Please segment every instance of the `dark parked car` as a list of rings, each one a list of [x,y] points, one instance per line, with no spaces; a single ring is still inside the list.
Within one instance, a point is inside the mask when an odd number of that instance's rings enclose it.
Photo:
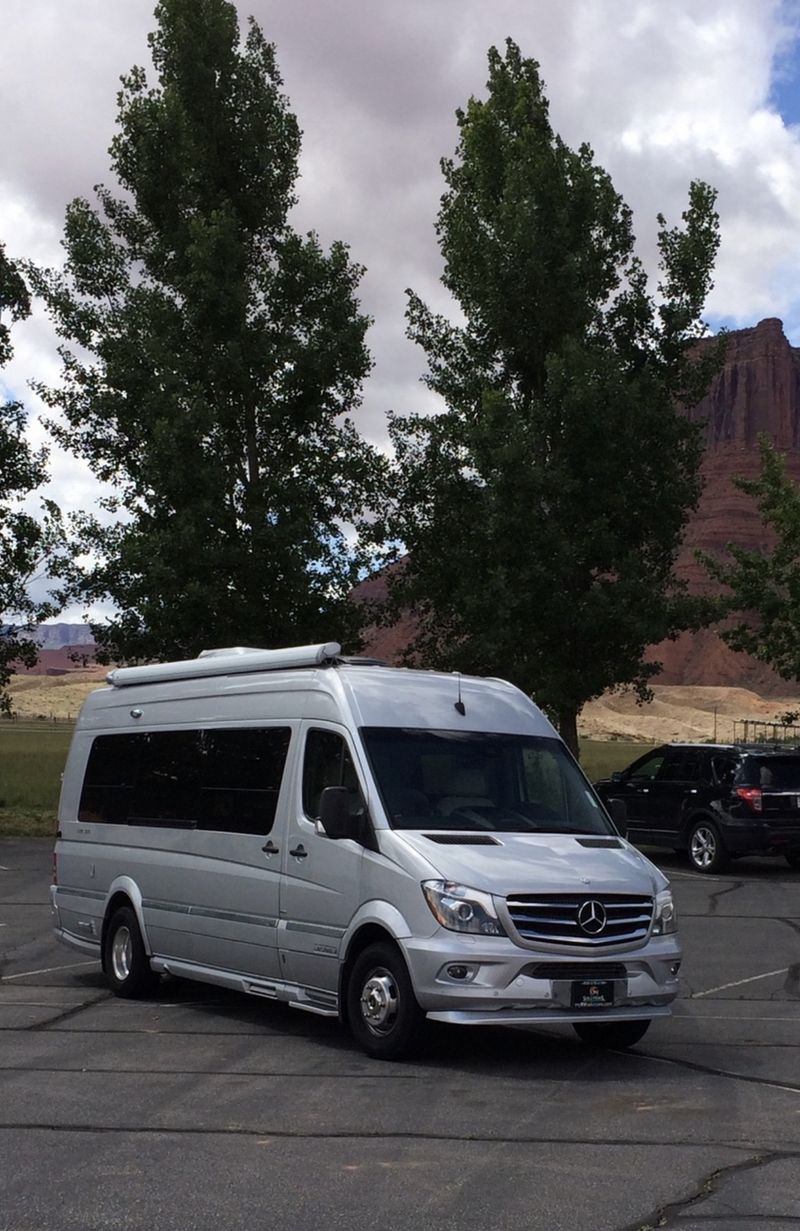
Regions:
[[[732,858],[748,854],[783,855],[793,869],[800,869],[800,750],[760,746],[688,744],[667,744],[644,754],[626,769],[594,784],[605,803],[620,798],[626,804],[628,837],[632,842],[669,847],[679,852],[686,851],[696,870],[710,873],[721,869]]]

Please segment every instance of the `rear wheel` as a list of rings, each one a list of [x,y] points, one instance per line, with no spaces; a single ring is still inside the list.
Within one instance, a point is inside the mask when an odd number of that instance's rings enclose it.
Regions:
[[[716,827],[711,821],[700,819],[692,825],[688,838],[688,852],[691,863],[696,870],[703,873],[713,873],[725,867],[729,858]]]
[[[400,1059],[411,1054],[420,1041],[425,1016],[418,1005],[404,960],[398,949],[390,943],[379,943],[370,946],[357,958],[348,982],[347,993],[348,1020],[355,1039],[366,1053],[377,1058]]]
[[[603,1023],[585,1022],[574,1022],[572,1026],[582,1041],[594,1047],[619,1050],[629,1048],[641,1040],[651,1024],[650,1020],[636,1020]]]
[[[115,995],[124,998],[134,998],[143,997],[153,993],[159,981],[159,976],[151,970],[135,913],[131,907],[126,906],[118,909],[111,918],[106,932],[103,950],[103,967],[110,986]]]

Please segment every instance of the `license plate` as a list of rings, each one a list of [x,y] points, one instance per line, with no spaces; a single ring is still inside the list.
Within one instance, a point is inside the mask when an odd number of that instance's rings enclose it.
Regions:
[[[571,995],[571,1007],[576,1008],[589,1009],[614,1006],[614,985],[612,980],[597,981],[583,980],[572,982]]]

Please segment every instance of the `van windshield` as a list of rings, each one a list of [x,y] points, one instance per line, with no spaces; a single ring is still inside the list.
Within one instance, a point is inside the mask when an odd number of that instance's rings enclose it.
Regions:
[[[492,733],[426,729],[371,727],[360,731],[391,826],[397,829],[498,832],[607,834],[615,832],[591,788],[557,739]]]

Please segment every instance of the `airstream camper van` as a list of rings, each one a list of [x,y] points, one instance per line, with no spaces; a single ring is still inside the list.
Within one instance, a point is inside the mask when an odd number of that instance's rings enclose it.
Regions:
[[[121,997],[147,996],[162,973],[200,980],[343,1020],[369,1055],[397,1059],[414,1048],[426,1019],[465,1025],[568,1023],[590,1044],[623,1047],[639,1041],[652,1019],[667,1014],[678,989],[680,955],[672,897],[665,877],[623,838],[550,723],[523,693],[504,681],[402,669],[341,656],[338,644],[277,650],[231,649],[208,651],[193,660],[113,670],[82,707],[68,758],[60,803],[51,898],[58,938],[101,961],[110,986]]]

